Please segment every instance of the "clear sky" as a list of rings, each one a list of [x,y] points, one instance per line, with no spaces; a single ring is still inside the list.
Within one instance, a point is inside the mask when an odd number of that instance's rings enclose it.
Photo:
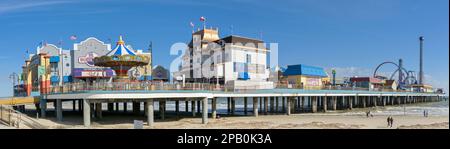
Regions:
[[[443,0],[283,0],[170,0],[13,0],[0,0],[0,32],[3,36],[0,40],[1,49],[0,62],[0,97],[11,95],[11,83],[8,77],[11,73],[20,71],[26,49],[34,53],[39,42],[57,43],[62,40],[64,49],[73,49],[73,41],[69,41],[69,36],[76,35],[79,41],[91,36],[107,42],[109,37],[114,43],[119,35],[123,35],[125,41],[136,49],[146,49],[150,41],[153,41],[154,53],[154,64],[162,65],[167,68],[175,56],[169,56],[170,46],[177,42],[189,42],[191,30],[189,23],[191,20],[197,27],[201,27],[200,16],[206,16],[208,26],[218,27],[222,36],[231,34],[231,25],[234,34],[256,38],[262,37],[266,42],[279,43],[279,63],[283,66],[290,64],[305,64],[337,69],[338,76],[353,75],[370,75],[378,64],[385,61],[397,61],[402,57],[406,69],[418,71],[419,48],[418,39],[419,34],[425,36],[424,69],[427,83],[449,90],[449,0]],[[395,67],[387,66],[381,70],[390,73]]]

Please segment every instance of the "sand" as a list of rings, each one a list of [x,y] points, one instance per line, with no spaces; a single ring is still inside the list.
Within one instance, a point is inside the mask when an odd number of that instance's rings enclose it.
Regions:
[[[362,115],[350,115],[350,116],[318,114],[294,114],[289,116],[285,115],[262,115],[258,117],[246,116],[222,117],[218,119],[209,119],[209,123],[205,125],[201,123],[201,117],[191,118],[187,117],[178,119],[174,117],[162,121],[158,119],[155,119],[155,125],[151,128],[160,129],[449,129],[449,116],[432,116],[428,117],[403,115],[399,116],[393,116],[394,120],[394,124],[392,128],[387,126],[386,116],[376,116],[368,118]],[[104,116],[102,120],[97,120],[93,119],[91,128],[96,129],[133,129],[133,119],[146,121],[144,116],[126,115],[110,115],[108,116]],[[50,128],[63,129],[82,129],[86,128],[82,124],[82,117],[75,115],[65,117],[64,121],[60,123],[56,122],[55,118],[39,119],[37,120]],[[143,127],[147,129],[151,127],[145,126]]]

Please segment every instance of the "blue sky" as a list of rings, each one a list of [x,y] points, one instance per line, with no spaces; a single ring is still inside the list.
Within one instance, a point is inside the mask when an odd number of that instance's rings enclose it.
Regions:
[[[154,51],[154,63],[167,67],[176,56],[169,56],[170,46],[177,42],[189,42],[191,30],[188,22],[192,21],[196,26],[200,27],[199,16],[207,17],[207,26],[219,27],[222,36],[230,35],[232,25],[234,34],[256,38],[260,38],[260,33],[266,42],[279,43],[279,63],[283,66],[290,64],[305,64],[338,69],[338,76],[353,75],[370,75],[378,64],[385,61],[397,61],[402,58],[407,69],[418,71],[418,35],[425,35],[425,61],[424,65],[427,82],[441,88],[449,89],[449,0],[303,0],[282,1],[270,0],[218,0],[214,1],[198,0],[38,0],[1,0],[0,5],[0,32],[2,33],[0,63],[0,83],[0,96],[7,96],[11,94],[11,84],[8,76],[13,72],[19,72],[26,49],[34,53],[39,42],[56,43],[62,39],[64,49],[72,49],[73,41],[68,40],[70,35],[77,35],[79,41],[91,36],[107,42],[109,37],[114,41],[122,34],[126,42],[136,49],[146,49],[150,41],[153,41]],[[389,72],[395,68],[387,65],[382,71]]]

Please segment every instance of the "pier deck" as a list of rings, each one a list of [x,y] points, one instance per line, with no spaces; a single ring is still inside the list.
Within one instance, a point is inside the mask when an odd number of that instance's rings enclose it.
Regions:
[[[179,105],[181,101],[185,101],[186,107],[185,112],[191,112],[194,118],[198,112],[202,114],[202,124],[208,123],[208,117],[215,118],[217,113],[217,99],[227,99],[228,111],[234,115],[236,100],[243,100],[245,113],[250,112],[255,116],[260,112],[264,114],[271,113],[281,113],[289,115],[292,113],[311,112],[326,112],[330,110],[346,110],[356,108],[361,108],[393,105],[408,104],[420,102],[430,102],[442,100],[443,94],[430,93],[396,92],[362,91],[356,90],[314,90],[292,89],[272,89],[270,90],[251,90],[231,92],[204,90],[157,90],[97,91],[81,91],[77,92],[43,95],[41,99],[39,108],[41,112],[41,116],[45,117],[46,103],[51,101],[55,102],[56,116],[58,121],[62,121],[62,102],[73,101],[73,110],[76,109],[75,104],[78,100],[78,110],[83,113],[84,125],[90,126],[91,117],[102,118],[102,103],[108,103],[107,111],[118,111],[119,107],[119,103],[123,103],[123,108],[126,112],[128,102],[133,102],[133,112],[139,114],[141,111],[140,105],[144,102],[144,112],[147,117],[148,124],[152,126],[154,122],[154,106],[155,102],[159,103],[160,118],[164,120],[164,116],[166,105],[166,101],[175,101],[176,113],[180,112]],[[191,110],[187,109],[190,103]],[[208,112],[211,107],[211,116]],[[252,101],[251,104],[248,100]]]

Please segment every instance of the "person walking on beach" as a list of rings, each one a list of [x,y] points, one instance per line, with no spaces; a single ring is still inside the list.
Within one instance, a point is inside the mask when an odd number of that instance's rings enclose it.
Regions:
[[[388,116],[387,119],[387,127],[390,127],[390,117],[392,116]]]
[[[427,117],[426,114],[426,110],[423,111],[423,116],[426,117]]]
[[[393,117],[390,117],[390,127],[392,128],[393,127],[393,123],[394,121]]]

